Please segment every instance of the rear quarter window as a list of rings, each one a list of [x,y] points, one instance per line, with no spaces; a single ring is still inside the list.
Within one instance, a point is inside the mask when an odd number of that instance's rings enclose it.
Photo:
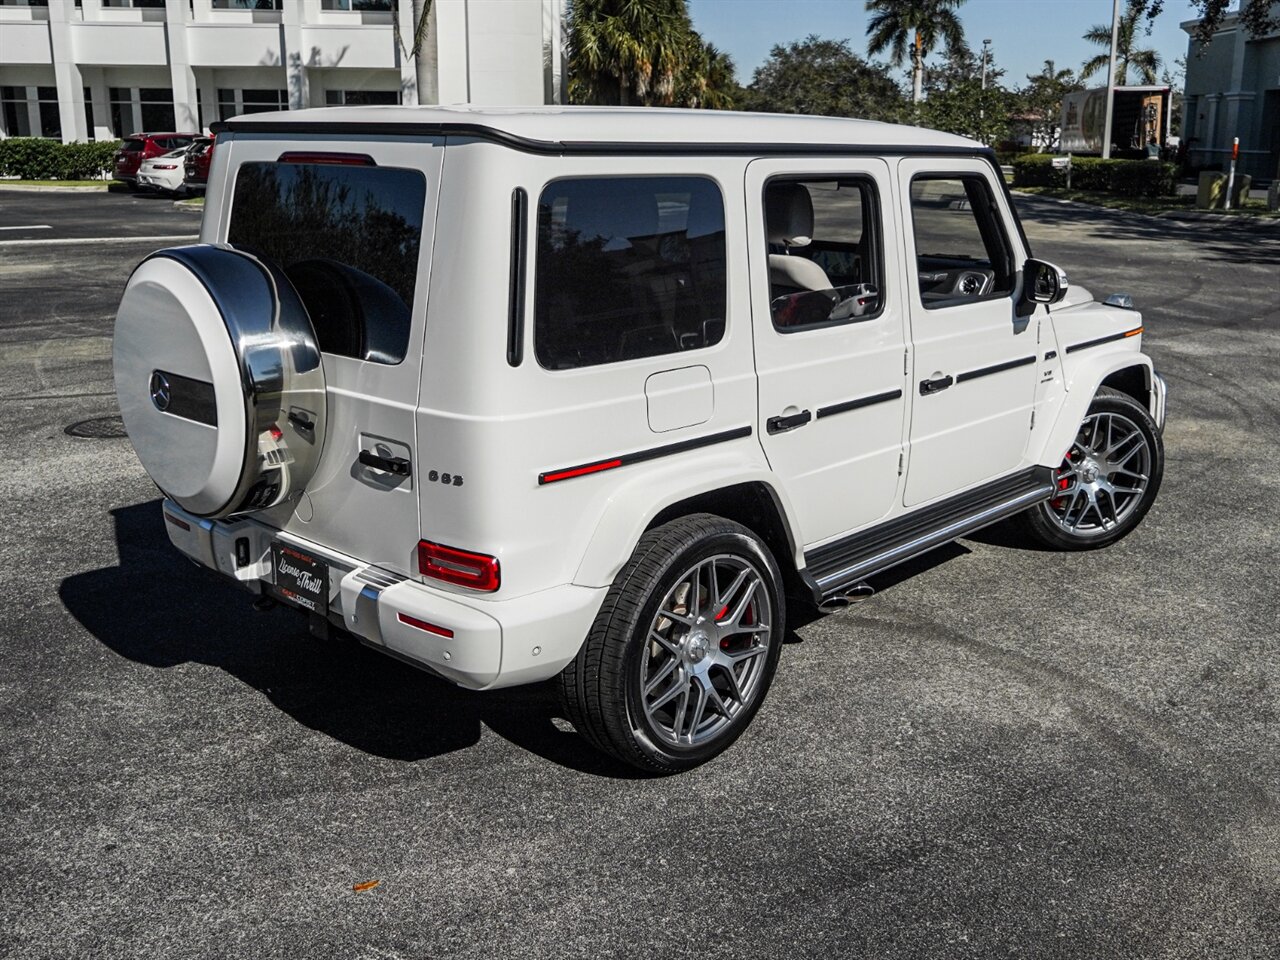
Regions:
[[[409,338],[411,309],[415,291],[426,191],[425,177],[419,171],[385,167],[305,163],[251,162],[241,165],[237,173],[227,242],[277,265],[292,282],[307,309],[323,352],[386,364],[399,363],[404,357]]]
[[[538,202],[534,342],[538,362],[547,369],[572,369],[698,349],[719,343],[725,332],[726,264],[724,209],[719,186],[703,177],[604,177],[555,181],[544,188]]]

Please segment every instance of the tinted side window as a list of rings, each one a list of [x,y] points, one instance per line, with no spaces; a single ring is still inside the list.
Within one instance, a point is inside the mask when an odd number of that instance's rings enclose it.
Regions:
[[[999,210],[984,177],[978,176],[941,176],[916,177],[911,184],[911,199],[918,277],[923,305],[931,310],[976,300],[1009,295],[1015,286],[1011,248],[1003,227]]]
[[[277,264],[293,283],[310,315],[322,351],[380,363],[395,364],[403,359],[408,341],[422,226],[426,185],[421,172],[392,168],[299,163],[251,162],[239,167],[228,234],[229,243]]]
[[[535,290],[535,352],[540,365],[550,369],[571,369],[697,349],[719,343],[725,331],[726,259],[723,200],[716,183],[701,177],[617,177],[555,181],[546,187],[539,198]]]

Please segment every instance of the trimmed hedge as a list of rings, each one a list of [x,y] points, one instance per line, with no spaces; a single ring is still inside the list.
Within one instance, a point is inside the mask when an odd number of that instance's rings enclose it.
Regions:
[[[99,178],[113,169],[115,152],[120,148],[120,141],[102,141],[62,143],[52,139],[32,137],[13,137],[0,140],[0,175],[32,180],[78,180]]]
[[[1085,191],[1094,191],[1132,197],[1150,197],[1171,196],[1175,194],[1177,169],[1175,164],[1154,160],[1103,159],[1098,157],[1072,157],[1072,188]],[[1041,186],[1066,188],[1066,171],[1052,167],[1052,156],[1047,154],[1030,154],[1013,160],[1014,177],[1013,186]]]

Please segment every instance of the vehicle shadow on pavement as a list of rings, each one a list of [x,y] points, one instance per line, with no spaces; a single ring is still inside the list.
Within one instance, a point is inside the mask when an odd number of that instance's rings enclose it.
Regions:
[[[1147,244],[1155,244],[1177,236],[1195,240],[1198,259],[1236,264],[1280,264],[1280,224],[1271,219],[1233,218],[1226,215],[1210,220],[1182,220],[1156,217],[1100,208],[1078,203],[1063,203],[1028,195],[1015,195],[1015,204],[1024,220],[1049,227],[1069,226],[1086,229],[1099,241],[1135,241]]]
[[[645,776],[595,751],[560,719],[558,699],[550,683],[485,693],[469,692],[369,649],[342,633],[327,641],[310,636],[300,613],[281,607],[261,614],[251,608],[252,595],[180,555],[165,535],[159,499],[111,511],[120,565],[69,576],[61,582],[58,593],[67,610],[99,641],[130,661],[161,669],[192,662],[217,667],[256,690],[295,721],[369,754],[392,760],[419,761],[476,746],[484,726],[514,744],[555,763],[582,772],[612,778],[636,778]],[[210,701],[208,710],[218,712],[219,705]]]

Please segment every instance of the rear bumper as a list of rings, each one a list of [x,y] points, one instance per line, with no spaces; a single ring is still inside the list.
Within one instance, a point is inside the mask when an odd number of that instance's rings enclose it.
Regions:
[[[481,600],[440,591],[398,573],[338,553],[251,520],[212,521],[192,516],[167,499],[162,507],[171,543],[191,559],[238,581],[257,594],[275,581],[270,549],[273,541],[289,543],[323,559],[330,569],[329,619],[371,646],[429,670],[469,689],[490,689],[540,681],[556,675],[576,655],[604,599],[606,589],[567,584],[508,600]],[[237,559],[237,541],[248,541],[239,551],[243,566]]]

